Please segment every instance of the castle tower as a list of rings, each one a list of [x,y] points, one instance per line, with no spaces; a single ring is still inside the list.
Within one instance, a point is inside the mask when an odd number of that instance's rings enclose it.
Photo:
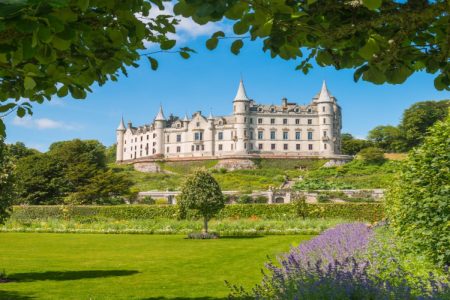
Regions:
[[[156,137],[156,141],[155,150],[156,150],[155,155],[164,155],[164,147],[165,143],[164,136],[164,131],[166,120],[165,116],[164,115],[162,106],[161,105],[159,111],[154,120],[154,125]]]
[[[247,144],[248,124],[248,120],[249,108],[250,100],[246,94],[245,87],[241,78],[239,85],[238,90],[233,102],[233,114],[235,117],[235,125],[236,133],[235,137],[236,153],[242,154],[247,152]]]
[[[213,156],[215,155],[215,131],[214,118],[212,114],[212,112],[211,111],[207,119],[208,123],[208,130],[206,131],[205,144],[205,149],[210,152],[210,155]]]
[[[323,83],[318,99],[316,100],[319,118],[319,130],[320,144],[319,151],[323,154],[328,155],[332,155],[335,151],[335,147],[334,143],[336,139],[334,127],[335,113],[334,109],[335,103],[334,97],[331,96],[327,88],[325,80]]]
[[[116,140],[117,144],[116,155],[116,161],[119,162],[123,161],[124,153],[124,135],[126,130],[124,122],[123,117],[122,117],[118,127],[116,130]]]

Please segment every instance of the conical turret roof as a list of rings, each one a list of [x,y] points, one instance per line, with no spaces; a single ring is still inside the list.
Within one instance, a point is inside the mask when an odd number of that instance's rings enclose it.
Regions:
[[[248,101],[250,100],[247,95],[245,89],[242,78],[239,83],[239,85],[237,93],[234,99],[234,101],[241,100]]]
[[[189,121],[187,114],[185,114],[183,120],[183,121],[187,122],[185,121]]]
[[[328,102],[333,101],[331,96],[327,88],[325,80],[324,79],[321,90],[319,94],[318,101],[316,102]]]
[[[161,105],[158,113],[155,118],[155,121],[165,121],[166,119],[164,115],[162,105]]]
[[[123,117],[122,117],[118,127],[117,130],[118,131],[125,131],[126,129],[124,122]]]

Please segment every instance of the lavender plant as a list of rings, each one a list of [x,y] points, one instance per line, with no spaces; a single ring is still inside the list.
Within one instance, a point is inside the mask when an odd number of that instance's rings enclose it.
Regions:
[[[231,290],[230,299],[306,299],[310,300],[319,299],[447,299],[445,292],[449,296],[447,286],[432,276],[425,281],[420,279],[413,290],[406,279],[397,279],[405,275],[405,271],[399,268],[393,269],[391,275],[394,281],[379,276],[371,270],[371,262],[367,257],[366,252],[369,244],[374,237],[374,232],[364,224],[360,223],[342,224],[326,231],[317,237],[294,248],[288,253],[278,259],[278,264],[270,263],[266,264],[267,271],[261,284],[248,291],[238,286],[229,285]]]

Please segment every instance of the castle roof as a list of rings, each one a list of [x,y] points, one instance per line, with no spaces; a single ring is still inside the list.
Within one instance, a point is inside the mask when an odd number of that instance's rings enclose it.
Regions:
[[[155,121],[165,121],[166,119],[164,115],[162,105],[161,105],[158,113],[156,117],[155,116]]]
[[[251,101],[250,100],[247,95],[245,89],[242,78],[239,83],[239,85],[237,93],[234,99],[234,101],[240,100],[249,101]]]
[[[321,90],[313,99],[314,99],[314,102],[333,102],[336,100],[334,96],[332,96],[327,87],[326,84],[325,80],[324,79]]]
[[[189,121],[187,114],[185,114],[183,120],[184,121]]]
[[[118,127],[117,130],[117,131],[121,130],[119,131],[125,131],[126,129],[124,122],[123,117],[122,117]]]

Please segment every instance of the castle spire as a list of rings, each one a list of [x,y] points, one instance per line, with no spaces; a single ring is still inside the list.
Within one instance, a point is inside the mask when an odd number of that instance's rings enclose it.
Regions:
[[[242,78],[241,78],[238,89],[237,93],[234,99],[234,101],[241,100],[248,101],[250,100],[247,95],[245,89]]]
[[[156,117],[155,116],[155,121],[164,121],[166,120],[164,115],[162,105],[160,105],[160,108],[158,113]]]
[[[190,121],[189,120],[186,112],[183,119],[184,122]]]
[[[213,120],[214,119],[212,113],[212,112],[211,110],[207,119],[209,120]]]
[[[126,130],[123,118],[123,117],[122,115],[121,120],[117,129],[117,131],[124,131]]]
[[[318,102],[327,102],[332,101],[331,97],[327,88],[325,80],[324,79],[322,86],[318,99]]]

